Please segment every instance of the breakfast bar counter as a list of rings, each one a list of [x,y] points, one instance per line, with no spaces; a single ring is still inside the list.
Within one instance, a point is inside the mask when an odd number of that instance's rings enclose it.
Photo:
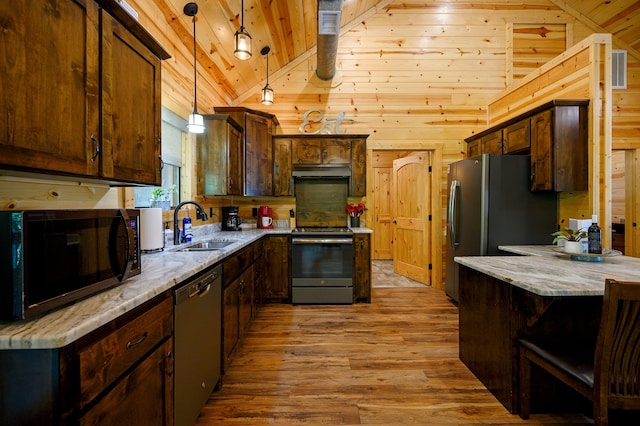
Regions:
[[[612,278],[624,281],[640,281],[640,259],[622,256],[603,257],[602,262],[574,261],[564,254],[553,251],[553,246],[505,246],[500,248],[506,255],[500,256],[455,257],[459,270],[459,332],[460,358],[506,408],[513,413],[518,413],[518,362],[516,340],[521,337],[535,337],[566,333],[595,339],[599,325],[605,278]],[[557,401],[569,404],[561,387],[554,388],[544,378],[534,377],[532,385],[532,409],[548,409]]]

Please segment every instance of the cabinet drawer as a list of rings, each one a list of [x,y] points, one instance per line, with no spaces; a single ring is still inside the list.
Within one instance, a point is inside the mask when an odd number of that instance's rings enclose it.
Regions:
[[[253,245],[244,249],[232,257],[224,261],[223,266],[223,288],[226,288],[234,280],[238,277],[243,270],[253,263],[254,256]]]
[[[82,408],[92,400],[110,384],[166,337],[171,335],[173,326],[173,301],[170,297],[163,301],[116,330],[80,351],[79,356],[80,391],[80,404]]]
[[[530,119],[524,119],[505,128],[504,131],[504,135],[503,150],[504,154],[510,154],[530,150],[531,144],[531,123]]]

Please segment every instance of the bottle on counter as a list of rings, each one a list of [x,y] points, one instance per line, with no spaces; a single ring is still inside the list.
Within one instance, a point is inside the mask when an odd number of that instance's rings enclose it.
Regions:
[[[189,216],[189,210],[187,207],[186,211],[186,215],[183,219],[182,221],[183,225],[182,230],[182,241],[185,242],[191,242],[192,240],[192,221],[190,217]]]
[[[588,252],[594,254],[602,254],[601,232],[601,228],[597,225],[597,215],[592,215],[592,223],[587,232],[588,236]]]

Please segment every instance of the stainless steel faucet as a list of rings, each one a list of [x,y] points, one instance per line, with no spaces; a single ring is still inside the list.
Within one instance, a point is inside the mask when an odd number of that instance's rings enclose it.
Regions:
[[[174,245],[178,245],[182,243],[181,234],[179,226],[178,213],[183,206],[187,204],[192,204],[196,206],[196,218],[200,218],[202,221],[206,221],[208,217],[203,207],[198,203],[194,201],[189,200],[180,203],[175,207],[174,212]]]

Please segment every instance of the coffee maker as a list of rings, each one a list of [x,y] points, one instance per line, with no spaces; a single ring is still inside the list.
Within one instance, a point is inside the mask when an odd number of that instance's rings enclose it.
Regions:
[[[222,220],[221,229],[224,231],[241,231],[240,224],[242,223],[242,219],[238,215],[239,206],[227,206],[221,208],[222,212]]]
[[[273,229],[273,213],[272,209],[267,206],[260,206],[258,210],[258,217],[257,224],[258,228],[263,229]]]

